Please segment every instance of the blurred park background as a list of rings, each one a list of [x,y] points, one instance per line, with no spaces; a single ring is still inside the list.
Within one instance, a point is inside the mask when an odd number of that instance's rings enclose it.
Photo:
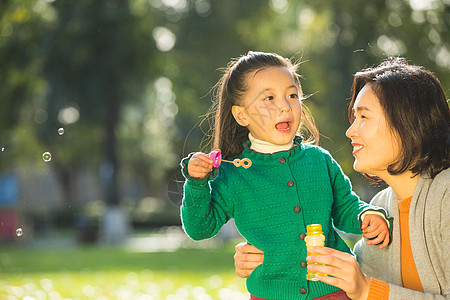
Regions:
[[[356,192],[366,201],[380,188],[371,186],[352,170],[351,148],[344,133],[348,125],[346,110],[353,74],[361,68],[376,64],[390,55],[400,55],[435,72],[448,95],[450,87],[450,0],[244,0],[2,0],[0,8],[0,299],[246,299],[245,282],[234,275],[233,262],[234,245],[241,240],[231,224],[212,240],[195,243],[186,238],[180,228],[179,210],[182,194],[182,178],[179,171],[179,161],[190,152],[205,150],[204,138],[209,129],[202,120],[211,104],[211,91],[229,60],[252,50],[275,52],[302,62],[300,69],[304,93],[312,96],[306,100],[322,135],[320,145],[329,150],[352,180]]]

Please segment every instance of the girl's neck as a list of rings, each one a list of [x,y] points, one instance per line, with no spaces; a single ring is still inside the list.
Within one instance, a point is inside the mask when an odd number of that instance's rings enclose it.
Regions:
[[[289,143],[282,145],[278,145],[255,138],[250,132],[249,134],[249,139],[251,143],[250,148],[251,149],[257,152],[265,154],[269,154],[282,151],[286,151],[290,150],[293,146],[293,140]]]
[[[412,177],[413,176],[411,172],[407,172],[397,175],[389,175],[382,179],[393,189],[397,196],[400,201],[412,196],[414,192],[418,179],[419,175]]]

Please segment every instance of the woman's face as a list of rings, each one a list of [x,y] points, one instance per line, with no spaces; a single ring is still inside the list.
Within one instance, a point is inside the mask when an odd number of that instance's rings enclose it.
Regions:
[[[296,83],[292,75],[286,68],[280,67],[270,67],[255,72],[248,75],[247,80],[248,89],[244,97],[243,106],[233,106],[233,115],[238,123],[242,126],[246,126],[254,137],[277,145],[282,145],[291,142],[299,127],[301,116],[301,104],[302,92]]]
[[[392,132],[392,128],[389,125],[382,107],[381,107],[379,99],[373,91],[370,83],[364,86],[358,94],[353,107],[354,115],[354,121],[348,129],[346,135],[351,141],[353,148],[353,155],[355,159],[353,167],[356,171],[377,176],[381,178],[389,174],[387,171],[387,167],[399,158],[401,148],[398,136]]]

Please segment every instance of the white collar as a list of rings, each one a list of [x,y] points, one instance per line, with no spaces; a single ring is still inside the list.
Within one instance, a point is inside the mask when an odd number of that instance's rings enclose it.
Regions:
[[[286,144],[280,145],[273,144],[269,142],[261,140],[256,138],[250,133],[249,134],[249,139],[251,143],[250,148],[251,149],[257,152],[265,154],[269,154],[282,151],[286,151],[290,150],[293,146],[294,141],[293,140],[290,142]]]

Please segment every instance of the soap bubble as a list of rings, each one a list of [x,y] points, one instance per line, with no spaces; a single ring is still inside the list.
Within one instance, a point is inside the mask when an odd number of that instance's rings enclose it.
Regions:
[[[22,228],[18,228],[17,230],[16,228],[16,235],[19,237],[23,235],[23,229]]]
[[[46,162],[50,162],[52,158],[51,155],[51,153],[49,152],[44,152],[42,156],[42,157],[45,163]]]
[[[62,127],[58,129],[58,133],[59,135],[63,135],[64,133],[64,127],[63,129]]]
[[[5,149],[3,146],[1,149],[2,153]]]

